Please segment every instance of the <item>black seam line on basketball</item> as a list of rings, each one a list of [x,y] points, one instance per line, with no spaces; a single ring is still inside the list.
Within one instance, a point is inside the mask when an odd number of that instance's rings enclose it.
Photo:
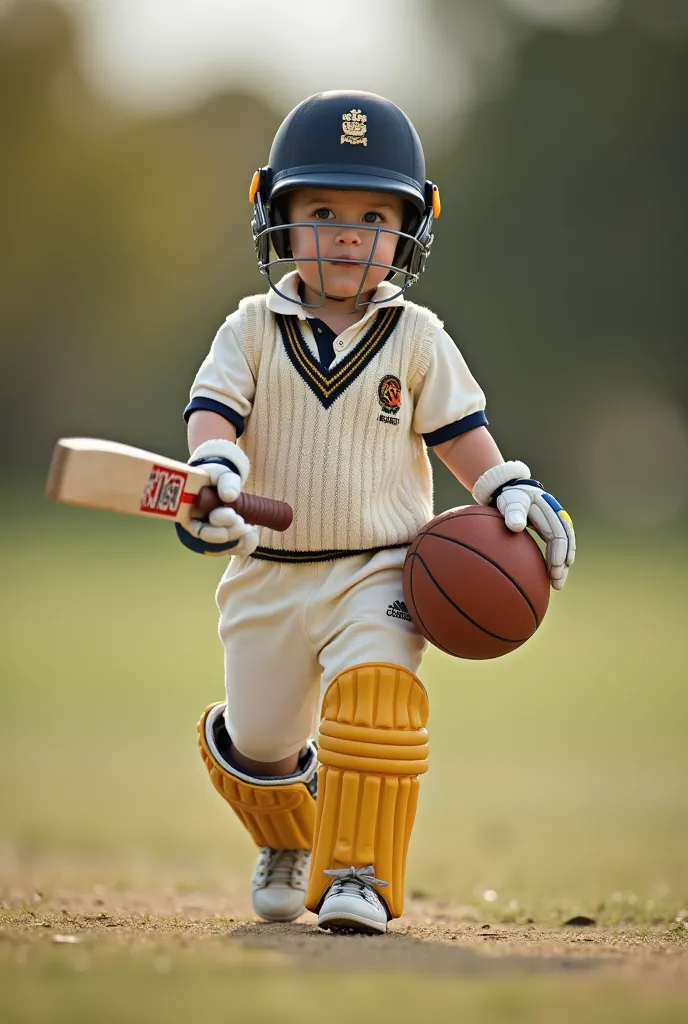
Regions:
[[[420,560],[431,579],[440,592],[461,615],[477,628],[498,641],[510,644],[523,644],[532,634],[522,639],[513,639],[500,636],[490,631],[473,619],[458,606],[444,590],[435,578],[429,569],[422,556],[416,553],[416,557]]]
[[[511,577],[500,565],[483,552],[460,540],[438,533],[431,533],[430,536],[439,537],[456,544],[475,553],[498,569],[516,588],[524,599],[530,608],[536,623],[536,628],[539,627],[541,620],[539,620],[535,609],[531,601],[518,582]]]
[[[472,505],[464,507],[470,509],[470,515],[480,515],[494,518],[496,517],[492,514],[495,510],[491,509],[487,506],[482,506]],[[434,522],[434,520],[430,522],[415,535],[414,541],[418,541],[423,536],[430,533],[431,534],[435,526],[441,525]]]
[[[428,629],[419,612],[414,601],[413,603],[415,612],[417,617],[420,622],[423,629],[423,635],[435,646],[451,656],[455,656],[448,649],[439,643]],[[413,593],[413,576],[416,554],[414,551],[411,556],[410,584],[411,586],[411,593]]]

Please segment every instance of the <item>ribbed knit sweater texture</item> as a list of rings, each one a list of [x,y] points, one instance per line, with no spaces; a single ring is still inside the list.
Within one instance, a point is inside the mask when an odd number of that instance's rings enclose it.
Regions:
[[[261,529],[260,548],[289,559],[289,553],[360,551],[407,543],[432,516],[432,471],[422,436],[412,429],[413,393],[428,368],[437,321],[433,313],[411,302],[404,303],[396,327],[388,339],[327,408],[301,373],[297,372],[281,336],[276,315],[267,309],[264,294],[241,300],[245,319],[245,354],[257,383],[251,413],[240,441],[252,464],[247,491],[287,501],[294,509],[294,522],[285,533]],[[386,417],[379,391],[381,382],[390,375],[402,384],[399,410]],[[341,364],[346,375],[346,360]]]

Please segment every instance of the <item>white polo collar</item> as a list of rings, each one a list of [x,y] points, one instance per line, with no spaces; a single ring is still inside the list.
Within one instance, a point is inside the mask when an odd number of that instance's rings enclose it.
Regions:
[[[300,278],[297,271],[292,271],[278,282],[277,286],[289,299],[277,294],[271,287],[267,295],[267,308],[273,312],[288,315],[297,315],[300,320],[306,320],[308,315],[317,317],[319,310],[304,309],[300,302],[299,289]],[[386,298],[398,292],[398,285],[388,281],[383,281],[376,290],[373,297],[375,304],[368,305],[360,321],[355,324],[357,328],[374,314],[377,309],[403,305],[405,301],[403,295],[397,295],[393,298]]]

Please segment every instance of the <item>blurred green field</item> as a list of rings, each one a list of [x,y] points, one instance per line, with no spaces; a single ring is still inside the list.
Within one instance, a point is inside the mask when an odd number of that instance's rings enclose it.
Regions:
[[[409,860],[408,889],[419,897],[457,908],[470,920],[558,925],[574,913],[591,914],[602,926],[669,927],[688,905],[688,764],[685,647],[688,572],[687,547],[656,544],[639,549],[632,539],[603,543],[582,533],[578,561],[564,594],[554,595],[543,629],[525,648],[493,664],[454,662],[436,652],[427,657],[422,674],[431,695],[432,768],[423,781],[420,813]],[[102,883],[125,891],[142,886],[244,896],[253,861],[252,848],[209,786],[195,748],[195,721],[206,704],[222,696],[222,655],[216,634],[214,586],[221,568],[215,559],[194,559],[177,545],[170,531],[149,523],[58,507],[39,498],[29,522],[3,521],[2,645],[0,651],[0,889],[6,909],[22,901],[11,864],[39,883],[55,863],[53,883],[75,891]],[[164,982],[122,953],[94,968],[78,985],[46,956],[30,970],[0,957],[0,987],[12,1020],[89,1020],[89,994],[97,1002],[97,975],[108,989],[123,982],[159,1003],[159,1019],[190,1020],[184,1009],[200,991],[219,993],[224,972],[197,954]],[[374,1020],[413,1020],[424,1007],[466,1008],[469,1019],[552,1020],[558,982],[513,980],[448,979],[398,983],[405,1008],[394,1015],[382,997]],[[245,1020],[284,1018],[302,976],[270,967],[270,985]],[[659,1002],[643,1017],[643,1003],[622,986],[608,1004],[623,1020],[658,1020]],[[604,984],[582,989],[570,978],[561,983],[567,1006],[589,1017]],[[688,1005],[667,993],[661,1020],[680,1020]],[[372,983],[360,977],[347,991],[367,992]],[[140,1019],[100,1012],[98,1020]],[[245,970],[237,993],[249,991]]]

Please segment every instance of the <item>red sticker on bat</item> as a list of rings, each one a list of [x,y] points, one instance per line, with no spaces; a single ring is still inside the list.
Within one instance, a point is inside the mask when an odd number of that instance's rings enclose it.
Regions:
[[[179,509],[188,475],[184,473],[167,469],[161,466],[154,465],[152,469],[141,499],[140,510],[154,514],[175,517]]]

